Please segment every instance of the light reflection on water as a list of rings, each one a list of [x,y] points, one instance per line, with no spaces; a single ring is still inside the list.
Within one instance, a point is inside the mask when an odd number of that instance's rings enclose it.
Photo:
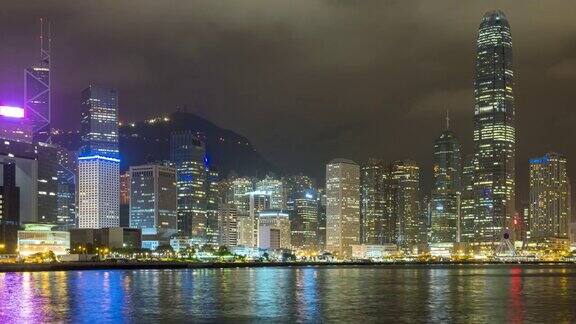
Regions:
[[[351,322],[418,322],[422,321],[435,322],[576,322],[576,266],[458,266],[402,267],[369,266],[365,267],[312,267],[174,270],[110,270],[21,273],[0,273],[0,323],[51,322],[99,323],[112,322],[238,321],[317,322],[341,320]]]

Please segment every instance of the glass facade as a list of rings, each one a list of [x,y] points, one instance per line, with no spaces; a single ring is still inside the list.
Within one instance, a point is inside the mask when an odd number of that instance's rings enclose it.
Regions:
[[[32,126],[33,136],[35,141],[46,141],[50,135],[51,103],[50,90],[51,86],[50,81],[50,54],[48,49],[41,48],[41,56],[39,62],[24,70],[24,102],[25,116],[29,119]]]
[[[94,86],[90,86],[82,92],[81,105],[81,136],[82,146],[80,156],[98,156],[119,159],[118,136],[118,95],[115,89]]]
[[[82,146],[80,150],[78,161],[78,228],[91,228],[96,229],[108,227],[118,227],[120,216],[120,190],[119,169],[120,165],[118,141],[118,98],[116,89],[94,86],[90,86],[82,92],[81,109],[81,125],[80,134]]]
[[[157,242],[154,244],[148,244],[148,246],[152,245],[169,244],[169,238],[177,233],[176,194],[176,170],[172,167],[156,165],[146,165],[130,167],[130,228],[138,228],[142,230],[142,240],[144,245],[148,241]]]
[[[461,163],[460,144],[456,137],[450,130],[446,130],[436,139],[434,147],[433,186],[430,203],[431,229],[431,241],[434,243],[441,243],[456,242],[459,240],[458,233],[458,223],[460,216],[461,174]]]
[[[512,40],[509,22],[502,11],[492,11],[485,14],[480,25],[477,41],[476,66],[476,74],[474,86],[475,103],[474,116],[474,150],[477,166],[474,182],[477,209],[475,223],[476,236],[478,243],[491,243],[499,241],[501,235],[509,226],[515,212],[515,117],[513,87],[512,54]]]
[[[345,159],[334,159],[326,167],[326,250],[341,256],[345,256],[350,257],[352,252],[352,245],[359,244],[360,240],[360,167],[355,162]]]
[[[200,140],[191,132],[174,132],[171,137],[171,159],[176,168],[177,174],[177,203],[178,225],[178,233],[182,236],[207,237],[206,227],[207,225],[207,206],[205,153],[205,144]]]
[[[426,239],[423,235],[424,231],[425,221],[421,216],[419,198],[420,183],[419,179],[420,175],[420,168],[414,161],[406,160],[393,162],[392,171],[392,177],[394,180],[396,188],[395,203],[397,244],[410,251],[422,244],[426,243]]]
[[[571,206],[571,191],[570,184],[567,173],[567,158],[556,153],[548,153],[542,157],[530,159],[530,203],[529,207],[531,240],[536,241],[543,241],[557,238],[568,239],[570,234]]]
[[[386,169],[384,164],[381,160],[371,159],[366,165],[362,166],[360,178],[361,186],[361,231],[362,243],[367,244],[381,244],[383,241],[383,235],[382,231],[383,227],[384,211],[384,187],[386,174]]]

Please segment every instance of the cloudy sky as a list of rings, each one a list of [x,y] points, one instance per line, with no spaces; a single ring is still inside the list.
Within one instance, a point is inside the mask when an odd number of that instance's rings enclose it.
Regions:
[[[472,142],[474,48],[478,25],[485,10],[500,8],[508,15],[512,28],[515,63],[518,142],[517,155],[519,194],[527,195],[527,158],[552,150],[565,153],[572,162],[576,161],[574,146],[576,119],[576,7],[571,1],[541,0],[510,1],[302,0],[252,0],[160,1],[156,0],[44,1],[4,0],[0,8],[0,102],[21,104],[23,68],[38,58],[37,41],[38,18],[44,16],[52,20],[53,42],[53,111],[56,127],[76,129],[78,122],[79,93],[88,83],[109,85],[120,89],[121,120],[137,120],[170,112],[178,106],[189,105],[193,111],[220,125],[246,135],[261,153],[278,166],[291,172],[303,171],[319,177],[328,159],[345,156],[361,162],[372,156],[388,160],[410,158],[422,163],[424,186],[430,184],[433,142],[444,126],[444,110],[450,109],[453,128],[462,141],[465,153],[470,153]]]

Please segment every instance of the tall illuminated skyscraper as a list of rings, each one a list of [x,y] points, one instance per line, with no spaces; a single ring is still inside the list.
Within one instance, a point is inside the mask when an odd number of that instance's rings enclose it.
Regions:
[[[515,111],[514,107],[512,59],[512,40],[509,23],[504,13],[500,11],[492,11],[485,14],[480,25],[477,41],[476,70],[474,89],[475,98],[474,121],[474,152],[478,165],[474,179],[476,198],[477,216],[476,221],[477,239],[478,243],[490,243],[499,242],[503,231],[510,226],[510,222],[515,212]]]
[[[78,160],[78,228],[97,228],[118,227],[120,218],[119,211],[119,191],[120,183],[119,166],[120,162],[118,144],[118,95],[115,89],[94,86],[90,86],[82,92],[81,115],[81,128],[80,132],[82,143]]]
[[[460,221],[459,228],[460,240],[461,242],[472,243],[477,241],[476,228],[475,223],[477,210],[474,189],[474,177],[477,164],[473,155],[468,155],[464,160],[462,175],[462,191],[460,207]]]
[[[423,236],[423,228],[425,225],[425,221],[421,216],[419,208],[419,193],[420,181],[419,183],[420,170],[419,166],[414,162],[409,160],[396,161],[392,166],[392,177],[395,181],[396,191],[395,203],[397,241],[400,246],[407,250],[411,251],[426,242]]]
[[[220,192],[219,175],[218,171],[206,167],[206,204],[206,215],[207,220],[206,227],[206,231],[209,244],[218,245],[219,240],[218,235],[219,237],[219,214]]]
[[[129,198],[130,224],[130,228],[138,228],[142,230],[142,247],[154,250],[160,245],[169,244],[170,237],[177,233],[176,190],[176,171],[173,167],[152,164],[152,165],[130,166],[130,200]]]
[[[361,191],[361,231],[362,243],[367,244],[383,244],[383,235],[382,231],[383,227],[384,211],[384,184],[386,169],[382,161],[374,159],[370,159],[367,164],[362,166],[360,175]]]
[[[175,164],[177,172],[178,226],[178,233],[182,236],[189,236],[207,238],[206,228],[207,222],[207,216],[206,212],[207,206],[205,152],[205,143],[200,140],[191,132],[186,131],[182,132],[173,133],[171,139],[171,160]]]
[[[431,241],[437,243],[453,243],[458,241],[458,224],[460,216],[461,174],[461,158],[459,141],[452,131],[449,130],[448,115],[446,129],[435,142],[434,149],[434,159],[433,172],[434,180],[431,198]]]
[[[538,241],[544,241],[557,238],[568,239],[570,232],[571,210],[571,188],[567,173],[567,161],[565,157],[555,153],[547,153],[542,157],[530,159],[530,203],[529,207],[530,221],[530,230],[531,240]]]
[[[50,94],[51,86],[50,70],[51,68],[50,45],[51,41],[50,32],[50,25],[45,23],[43,19],[40,19],[40,57],[38,62],[24,70],[24,107],[26,116],[30,121],[32,125],[33,137],[35,141],[46,141],[50,136],[51,110],[51,98]]]
[[[352,245],[359,244],[360,240],[360,167],[353,161],[345,159],[335,159],[326,165],[326,197],[327,201],[326,212],[326,250],[341,256],[351,256]]]
[[[241,214],[247,214],[249,210],[249,201],[246,197],[246,195],[254,190],[254,186],[252,180],[248,178],[237,178],[232,181],[231,185],[232,197],[232,202],[236,207],[240,215]]]
[[[284,200],[284,186],[283,181],[279,179],[275,179],[274,177],[267,175],[265,178],[257,182],[255,186],[257,191],[266,192],[270,195],[270,208],[272,209],[281,210],[286,209],[286,204]]]
[[[293,217],[291,223],[291,244],[294,249],[307,250],[315,250],[318,246],[317,236],[318,228],[318,201],[315,191],[310,190],[310,191],[300,198],[294,199],[294,210],[292,211]]]

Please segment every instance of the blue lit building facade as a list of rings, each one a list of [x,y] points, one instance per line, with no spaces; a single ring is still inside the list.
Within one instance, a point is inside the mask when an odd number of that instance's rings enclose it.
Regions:
[[[207,212],[206,157],[206,153],[205,144],[195,136],[191,131],[174,132],[171,137],[171,161],[175,164],[177,175],[177,204],[178,226],[178,235],[188,237],[207,237]]]
[[[90,86],[82,92],[81,111],[81,137],[82,145],[78,160],[78,228],[106,228],[119,226],[119,168],[120,164],[118,144],[118,95],[115,89],[94,86]]]

